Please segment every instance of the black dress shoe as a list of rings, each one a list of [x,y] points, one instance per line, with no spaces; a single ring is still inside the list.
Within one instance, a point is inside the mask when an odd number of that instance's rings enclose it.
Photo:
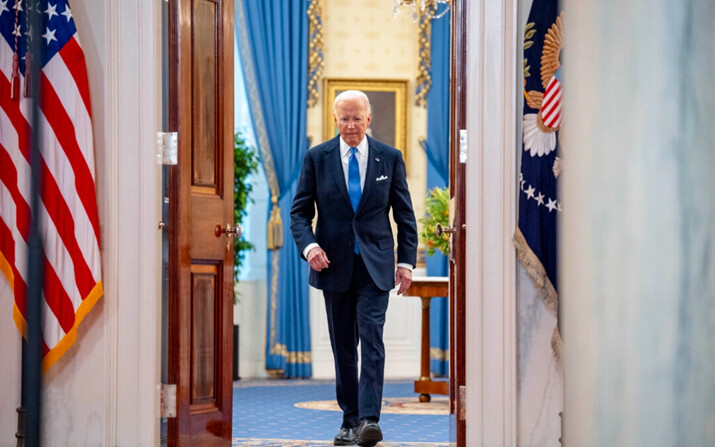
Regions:
[[[374,446],[383,439],[382,432],[377,422],[366,419],[363,419],[357,430],[357,444],[360,446],[367,446],[371,447]]]
[[[334,439],[334,445],[339,445],[343,446],[348,445],[355,445],[356,441],[356,428],[352,427],[348,428],[342,427]]]

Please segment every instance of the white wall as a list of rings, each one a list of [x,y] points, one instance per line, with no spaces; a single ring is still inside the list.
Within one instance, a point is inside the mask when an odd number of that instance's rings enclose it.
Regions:
[[[242,280],[235,284],[235,288],[238,293],[237,302],[234,308],[234,324],[239,324],[239,377],[243,379],[248,378],[263,378],[268,376],[265,366],[266,332],[267,321],[266,317],[267,303],[267,284],[265,278],[257,280]]]
[[[567,26],[569,43],[565,48],[565,108],[573,118],[562,136],[569,157],[562,182],[564,216],[559,250],[566,387],[565,392],[564,443],[570,446],[715,446],[715,195],[715,97],[711,91],[715,76],[715,42],[711,37],[715,3],[707,1],[671,1],[629,2],[627,6],[593,0],[565,1],[565,16],[575,24]]]
[[[156,224],[159,219],[160,173],[154,157],[155,132],[160,129],[159,101],[161,97],[158,50],[160,41],[160,1],[122,0],[74,0],[72,10],[87,61],[93,113],[98,201],[100,218],[104,288],[105,294],[79,328],[77,340],[68,352],[44,377],[43,416],[43,446],[154,446],[158,444],[156,385],[159,381],[160,279],[160,242]],[[5,360],[0,367],[3,378],[0,389],[0,447],[14,447],[16,426],[15,407],[19,406],[20,372],[19,337],[11,318],[12,296],[4,283],[0,288],[0,305],[5,323],[0,325],[0,354]]]
[[[0,376],[2,380],[0,384],[0,447],[16,447],[14,435],[17,429],[17,421],[16,408],[20,405],[21,379],[21,337],[12,318],[14,299],[9,285],[4,276],[0,276],[0,316],[2,320],[0,327],[0,356],[5,360],[0,363]]]

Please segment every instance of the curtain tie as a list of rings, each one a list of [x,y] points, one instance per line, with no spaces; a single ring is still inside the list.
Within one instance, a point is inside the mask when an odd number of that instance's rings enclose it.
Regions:
[[[278,199],[275,193],[272,197],[272,207],[269,221],[268,222],[267,234],[268,238],[267,247],[270,250],[276,250],[281,248],[283,244],[283,229],[280,208],[277,203]]]

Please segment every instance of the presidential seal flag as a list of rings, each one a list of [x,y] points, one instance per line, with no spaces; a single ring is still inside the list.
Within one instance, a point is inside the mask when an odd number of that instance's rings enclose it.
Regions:
[[[26,333],[26,305],[28,240],[30,224],[31,182],[30,153],[32,95],[40,94],[40,130],[41,151],[40,230],[44,248],[43,327],[43,370],[50,368],[73,344],[79,324],[103,294],[99,246],[100,234],[95,187],[95,168],[88,79],[85,62],[71,9],[67,0],[0,0],[0,164],[0,271],[9,283],[14,295],[14,320],[21,333]],[[40,64],[40,92],[32,92],[29,76],[32,64]],[[32,60],[29,50],[32,39],[42,39],[44,55],[43,60]],[[41,14],[43,24],[40,29],[32,29],[28,15]]]
[[[557,184],[562,167],[562,157],[559,139],[559,132],[563,119],[561,73],[559,57],[561,53],[563,27],[562,16],[558,14],[557,0],[534,0],[524,34],[524,70],[523,91],[524,99],[522,160],[519,181],[519,218],[514,240],[518,256],[533,280],[547,308],[558,317],[557,274],[557,224],[562,208],[558,195]],[[560,337],[555,327],[552,345],[555,356],[560,359]]]

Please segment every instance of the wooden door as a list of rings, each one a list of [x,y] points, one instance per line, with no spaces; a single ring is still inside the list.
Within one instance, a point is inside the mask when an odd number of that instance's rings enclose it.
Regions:
[[[233,245],[226,234],[216,234],[216,225],[223,229],[233,222],[233,0],[169,0],[169,50],[170,94],[169,107],[170,129],[178,132],[178,165],[171,167],[169,173],[170,218],[168,224],[170,242],[169,283],[169,382],[177,387],[177,417],[168,421],[168,446],[230,446],[232,420]]]
[[[451,410],[450,439],[459,447],[466,447],[466,410],[463,399],[466,385],[466,351],[465,346],[466,304],[465,293],[466,225],[465,218],[466,164],[460,162],[460,130],[467,128],[466,101],[466,60],[467,0],[455,0],[452,4],[450,93],[451,97],[450,138],[450,194],[453,219],[450,226],[455,230],[452,237],[449,268],[450,286],[450,382]]]

